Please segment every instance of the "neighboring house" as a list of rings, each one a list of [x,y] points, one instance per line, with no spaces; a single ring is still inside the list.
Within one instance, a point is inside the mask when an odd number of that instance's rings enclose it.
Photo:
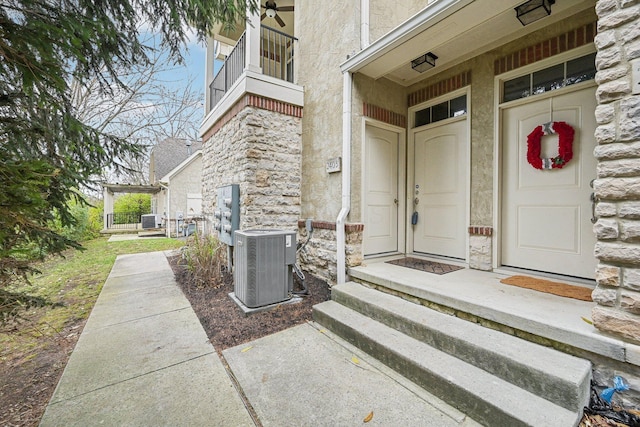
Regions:
[[[200,217],[202,213],[202,156],[201,143],[182,140],[170,138],[159,142],[152,150],[150,157],[149,179],[152,185],[159,186],[162,190],[152,195],[152,212],[160,216],[166,228],[167,236],[182,235],[185,224]]]
[[[617,356],[590,347],[583,350],[632,378],[634,392],[640,391],[640,127],[640,83],[637,76],[640,58],[640,5],[633,1],[592,0],[532,1],[543,18],[524,26],[516,17],[516,9],[524,0],[493,2],[478,0],[370,0],[309,3],[278,0],[276,16],[264,7],[234,31],[217,30],[208,46],[206,114],[200,130],[203,140],[203,214],[213,224],[217,187],[240,184],[241,229],[260,227],[297,229],[301,240],[308,238],[305,219],[312,219],[315,232],[301,259],[304,269],[336,285],[380,257],[392,255],[427,255],[457,260],[472,269],[487,271],[509,268],[578,278],[594,287],[592,318],[595,327],[617,346]],[[544,137],[533,130],[546,122],[566,122],[568,127],[556,126],[557,137]],[[536,334],[581,349],[568,332],[561,338],[546,336],[544,331]],[[226,58],[225,65],[214,80],[213,58]]]

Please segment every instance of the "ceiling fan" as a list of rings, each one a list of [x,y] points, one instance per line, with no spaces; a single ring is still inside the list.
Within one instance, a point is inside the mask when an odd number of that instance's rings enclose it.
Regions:
[[[274,18],[281,28],[285,26],[284,22],[278,14],[278,12],[290,12],[294,11],[294,6],[286,6],[278,7],[275,1],[271,1],[267,0],[262,7],[266,10],[261,16],[261,20],[263,20],[267,17]]]

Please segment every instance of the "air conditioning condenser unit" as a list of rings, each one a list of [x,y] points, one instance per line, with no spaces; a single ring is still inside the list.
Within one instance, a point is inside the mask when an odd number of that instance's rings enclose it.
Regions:
[[[154,214],[144,214],[146,215],[141,215],[141,221],[143,230],[144,229],[153,229],[158,227],[160,215]]]
[[[249,308],[259,307],[284,301],[290,298],[293,287],[293,266],[296,261],[296,235],[295,231],[273,230],[244,230],[234,232],[235,248],[234,290],[236,298]]]

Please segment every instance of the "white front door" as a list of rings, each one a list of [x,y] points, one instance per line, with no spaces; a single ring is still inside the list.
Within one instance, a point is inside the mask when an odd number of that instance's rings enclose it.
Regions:
[[[365,128],[365,137],[364,198],[364,234],[363,239],[364,255],[371,255],[398,252],[398,212],[399,208],[398,175],[399,134],[390,130],[368,125]]]
[[[467,152],[467,124],[465,119],[433,126],[414,133],[414,185],[411,190],[414,214],[417,220],[412,220],[414,252],[439,255],[464,259],[466,254],[466,242],[467,228],[466,224]]]
[[[590,181],[595,178],[596,160],[593,155],[595,126],[594,113],[596,105],[594,87],[581,90],[528,103],[503,110],[502,121],[502,194],[501,261],[502,265],[587,278],[594,278],[596,263],[593,251],[596,240],[592,228],[591,194]],[[527,137],[537,126],[550,121],[563,121],[574,127],[573,158],[562,169],[538,170],[527,162]],[[556,157],[558,151],[558,134],[541,137],[542,158]]]

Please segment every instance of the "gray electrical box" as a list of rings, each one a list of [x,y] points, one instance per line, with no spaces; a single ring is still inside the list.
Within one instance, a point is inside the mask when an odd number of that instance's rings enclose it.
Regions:
[[[232,184],[227,186],[219,187],[217,194],[217,206],[214,215],[216,219],[215,228],[218,232],[219,240],[223,243],[230,246],[234,246],[233,234],[239,227],[240,208],[239,203],[239,184]]]
[[[293,266],[296,261],[296,232],[280,230],[244,230],[235,232],[235,244],[234,294],[248,308],[253,308],[276,303],[288,300],[293,289]]]

